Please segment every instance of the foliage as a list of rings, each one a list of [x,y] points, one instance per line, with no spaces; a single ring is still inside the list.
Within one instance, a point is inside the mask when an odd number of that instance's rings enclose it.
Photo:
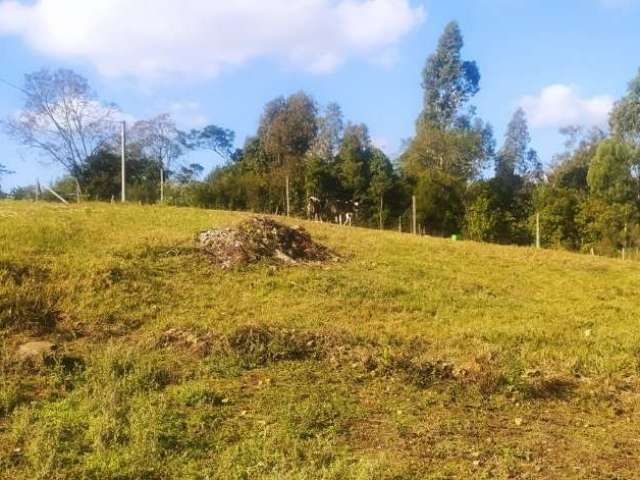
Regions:
[[[566,136],[565,146],[566,151],[555,157],[548,174],[549,183],[556,187],[565,188],[570,188],[584,191],[588,190],[587,177],[588,172],[591,161],[594,156],[599,144],[606,138],[606,134],[598,128],[585,132],[582,127],[574,127],[561,128],[560,133]]]
[[[464,44],[461,32],[457,22],[451,22],[446,27],[439,40],[436,52],[428,58],[422,76],[422,86],[424,90],[424,106],[421,120],[431,123],[440,128],[448,128],[454,124],[462,108],[479,90],[480,73],[475,62],[461,60],[461,51]]]
[[[406,174],[411,177],[418,177],[428,171],[439,170],[448,175],[464,180],[476,178],[490,157],[492,138],[490,127],[480,123],[475,124],[473,128],[467,128],[451,130],[445,130],[427,121],[420,121],[417,126],[416,135],[401,159],[401,167]]]
[[[589,167],[587,178],[587,183],[591,194],[602,198],[611,203],[631,203],[638,200],[640,192],[637,188],[637,184],[632,175],[632,164],[634,157],[633,153],[629,146],[614,140],[607,140],[600,143]]]
[[[542,185],[534,192],[534,204],[536,213],[540,216],[541,245],[545,247],[558,248],[565,248],[573,250],[581,249],[582,237],[582,232],[577,222],[577,217],[583,205],[586,195],[578,190],[560,186]],[[531,220],[532,232],[535,227],[535,219],[532,215]]]
[[[0,164],[0,179],[2,175],[5,175],[14,173],[16,173],[8,169],[2,164]]]
[[[120,156],[107,150],[102,150],[89,158],[82,167],[79,176],[81,182],[84,186],[84,192],[90,199],[106,201],[113,199],[119,199],[121,190],[121,160]],[[126,167],[127,196],[130,201],[140,201],[147,204],[158,199],[155,186],[159,181],[159,174],[155,160],[133,155],[132,152],[127,156]]]
[[[365,126],[361,124],[357,125],[349,124],[345,129],[341,145],[336,160],[338,176],[343,190],[343,195],[347,198],[361,200],[366,193],[366,189],[370,182],[370,175],[369,166],[371,151],[371,145],[368,130]]]
[[[3,175],[12,174],[13,172],[8,169],[2,164],[0,162],[0,180],[1,180]],[[0,185],[0,195],[4,195],[2,191],[1,184]]]
[[[321,159],[327,162],[333,161],[338,151],[342,138],[344,127],[344,122],[341,108],[338,103],[333,102],[328,104],[325,108],[323,114],[317,118],[318,132],[312,147],[312,155]]]
[[[369,167],[370,179],[368,194],[371,201],[374,204],[378,214],[378,228],[383,229],[389,214],[389,209],[385,204],[385,199],[392,190],[393,186],[398,180],[395,175],[392,164],[386,155],[380,149],[374,148],[371,153],[371,158]]]
[[[114,132],[114,124],[113,120],[116,109],[113,104],[104,104],[99,101],[85,78],[70,70],[60,69],[53,71],[43,69],[25,76],[25,81],[22,90],[25,96],[25,103],[23,108],[15,118],[11,118],[4,122],[7,133],[19,143],[40,152],[50,161],[58,163],[71,175],[75,177],[86,160],[107,144]]]
[[[268,103],[262,116],[258,132],[258,136],[266,153],[272,156],[274,160],[282,163],[286,169],[291,170],[295,168],[309,149],[315,138],[317,130],[316,112],[317,108],[314,100],[303,92],[299,92],[286,99],[280,97]]]
[[[638,213],[636,209],[628,205],[617,203],[608,203],[603,197],[591,197],[581,204],[581,208],[575,219],[581,234],[581,250],[585,252],[593,251],[598,254],[603,255],[617,256],[621,248],[638,243],[635,230],[630,220],[638,218]]]
[[[181,133],[179,137],[182,144],[190,150],[198,149],[211,151],[215,153],[223,159],[230,159],[233,153],[233,148],[235,137],[235,133],[231,130],[214,125],[208,125],[201,129],[193,129],[187,134]]]
[[[173,162],[183,154],[185,147],[181,141],[182,137],[173,120],[170,115],[165,113],[157,116],[148,120],[141,120],[137,122],[131,127],[130,140],[133,144],[132,147],[137,149],[141,155],[154,160],[157,164],[159,169],[165,171],[170,171]]]
[[[9,195],[12,199],[17,200],[30,200],[35,199],[36,195],[36,185],[29,185],[27,186],[21,186],[15,187],[11,190]]]
[[[433,170],[420,177],[416,186],[415,192],[417,208],[417,222],[423,226],[428,233],[445,236],[461,232],[464,209],[464,184],[454,177],[438,170]]]
[[[627,94],[616,103],[610,117],[610,124],[614,135],[623,141],[635,144],[636,147],[640,147],[640,68],[637,75],[629,84]]]
[[[493,242],[497,241],[497,234],[499,227],[503,222],[501,215],[502,212],[497,208],[497,201],[490,183],[486,182],[478,182],[468,189],[465,210],[463,230],[465,238],[476,241],[485,242]]]
[[[537,152],[529,147],[531,141],[525,113],[523,108],[517,109],[508,125],[503,146],[496,156],[496,176],[500,178],[504,181],[511,181],[516,174],[523,177],[527,176],[535,179],[539,179],[542,167],[538,159]]]

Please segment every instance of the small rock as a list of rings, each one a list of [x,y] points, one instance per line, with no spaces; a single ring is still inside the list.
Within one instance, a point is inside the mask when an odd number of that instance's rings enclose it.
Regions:
[[[518,417],[516,418],[515,418],[514,422],[516,425],[517,426],[521,426],[523,423],[523,419],[519,417]]]
[[[48,341],[34,341],[23,344],[19,347],[16,354],[16,358],[19,362],[35,364],[41,364],[51,358],[51,357],[57,349],[57,345]]]

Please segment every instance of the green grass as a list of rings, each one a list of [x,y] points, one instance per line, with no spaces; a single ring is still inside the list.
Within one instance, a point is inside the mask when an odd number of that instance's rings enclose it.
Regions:
[[[342,262],[292,267],[255,266],[225,273],[212,265],[194,248],[193,236],[201,229],[236,223],[246,214],[174,208],[85,204],[76,207],[0,201],[0,479],[255,479],[636,478],[640,467],[640,334],[639,263],[559,252],[479,244],[302,222],[315,238],[342,254]],[[54,340],[60,347],[51,363],[37,367],[17,364],[13,355],[20,344],[32,338]]]

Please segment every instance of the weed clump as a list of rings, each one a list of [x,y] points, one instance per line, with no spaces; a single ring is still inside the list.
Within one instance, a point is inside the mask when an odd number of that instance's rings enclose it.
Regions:
[[[326,349],[324,344],[326,339],[319,333],[297,331],[292,329],[278,328],[261,325],[251,325],[240,327],[230,334],[227,339],[230,349],[251,363],[260,365],[275,361],[292,360],[302,360],[312,358],[318,358],[323,357]]]
[[[198,234],[197,240],[202,249],[219,265],[224,269],[229,269],[263,261],[268,261],[283,264],[294,264],[308,262],[322,262],[335,259],[336,255],[326,247],[314,241],[304,228],[297,226],[288,226],[265,217],[253,217],[232,228],[226,228],[203,231]]]
[[[59,306],[60,294],[45,281],[46,275],[43,271],[32,269],[26,266],[8,262],[0,262],[0,330],[9,330],[33,333],[37,335],[52,331],[62,316]]]

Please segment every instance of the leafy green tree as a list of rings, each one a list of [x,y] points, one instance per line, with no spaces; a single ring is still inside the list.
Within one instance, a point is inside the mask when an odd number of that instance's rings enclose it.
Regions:
[[[424,227],[425,231],[435,235],[449,235],[461,232],[464,216],[464,186],[459,180],[444,172],[436,170],[432,170],[420,177],[415,189],[418,223]]]
[[[178,171],[175,175],[175,181],[183,185],[191,183],[197,180],[201,176],[204,171],[204,167],[197,163],[192,163],[188,165],[182,165]]]
[[[637,230],[629,227],[634,224],[633,219],[638,219],[638,212],[634,205],[627,203],[611,203],[601,196],[591,196],[585,200],[576,216],[576,222],[580,231],[581,243],[581,250],[585,252],[592,250],[597,254],[614,256],[619,254],[621,248],[638,241]],[[635,235],[630,238],[630,234]]]
[[[640,68],[637,75],[629,84],[627,94],[615,104],[610,116],[610,125],[614,136],[623,141],[633,144],[637,147],[640,147]]]
[[[394,175],[393,166],[387,156],[379,148],[372,148],[369,168],[370,172],[369,194],[373,202],[377,206],[378,226],[380,229],[384,228],[385,221],[388,215],[388,209],[385,209],[385,198],[391,191],[396,180]]]
[[[489,196],[486,191],[474,201],[478,204],[470,204],[475,208],[474,213],[477,218],[483,207],[491,218],[491,222],[485,221],[485,225],[492,225],[493,233],[485,232],[484,237],[496,242],[525,244],[529,243],[530,238],[528,220],[531,213],[533,185],[542,179],[542,168],[536,152],[529,147],[531,140],[524,110],[518,108],[506,128],[504,144],[495,157],[495,177],[487,184],[491,191]],[[478,224],[480,219],[476,218],[474,223]]]
[[[490,183],[486,181],[475,182],[468,190],[467,195],[468,198],[464,216],[463,233],[465,237],[471,240],[485,242],[492,242],[496,241],[496,233],[501,222],[501,211],[496,208],[496,202],[494,193]]]
[[[422,74],[422,85],[424,89],[424,96],[423,119],[441,128],[451,127],[454,123],[464,105],[479,91],[480,73],[475,62],[461,60],[461,53],[464,43],[461,31],[457,22],[451,22],[446,27],[438,43],[436,51],[428,58]]]
[[[93,200],[109,201],[113,198],[119,198],[121,186],[120,154],[105,149],[98,152],[88,158],[79,171],[78,177],[84,186],[84,193]],[[149,203],[156,201],[158,197],[156,186],[160,178],[156,160],[139,155],[139,151],[134,148],[130,148],[127,153],[127,196],[130,201],[138,201]]]
[[[531,140],[525,113],[522,108],[518,108],[509,123],[506,130],[504,143],[496,157],[496,176],[506,182],[512,182],[515,175],[538,178],[542,168],[536,152],[529,147]]]
[[[534,202],[535,210],[540,216],[541,244],[546,247],[557,248],[564,248],[574,250],[579,249],[581,245],[581,233],[577,221],[578,215],[586,198],[585,193],[577,189],[555,186],[548,184],[541,184],[536,189],[534,195]],[[532,215],[530,219],[530,229],[533,237],[536,226],[536,217]]]
[[[320,199],[333,198],[341,190],[334,166],[318,155],[312,153],[307,156],[305,163],[305,190],[308,196],[313,196]]]
[[[497,214],[491,207],[490,199],[485,196],[479,196],[465,209],[464,226],[464,237],[470,240],[481,242],[489,242],[493,240],[493,233],[495,230],[497,222]]]
[[[201,129],[193,129],[188,133],[180,132],[179,138],[182,144],[187,148],[193,150],[195,149],[211,151],[226,160],[230,159],[233,152],[233,147],[235,139],[235,133],[231,130],[214,125],[208,125]]]
[[[35,185],[29,185],[27,186],[19,186],[15,187],[10,191],[9,195],[12,199],[17,200],[31,200],[35,199],[37,186]]]
[[[591,194],[599,197],[611,203],[630,203],[638,200],[638,193],[632,171],[634,156],[631,148],[626,144],[616,140],[604,140],[598,147],[595,155],[590,164],[587,177],[587,182]]]
[[[419,216],[428,232],[440,234],[459,233],[464,223],[464,207],[465,191],[469,182],[477,178],[489,160],[493,157],[495,145],[492,128],[477,118],[473,107],[466,108],[471,98],[479,92],[480,75],[476,62],[462,61],[461,52],[464,44],[458,23],[452,22],[446,28],[439,41],[436,51],[428,58],[423,73],[424,100],[422,113],[416,125],[416,134],[399,160],[402,176],[410,182],[417,197]]]
[[[566,188],[588,192],[587,176],[590,164],[595,154],[599,144],[606,138],[606,134],[599,128],[595,128],[585,131],[580,127],[565,127],[559,131],[566,137],[565,146],[566,151],[554,157],[552,166],[548,176],[549,183],[557,188]]]
[[[417,126],[416,136],[412,141],[400,160],[402,168],[408,176],[417,178],[426,172],[432,170],[439,170],[462,181],[470,180],[477,177],[488,161],[493,152],[493,139],[492,130],[490,126],[479,121],[474,123],[472,128],[444,130],[428,121],[420,121]]]
[[[290,178],[302,172],[303,158],[315,140],[318,128],[317,121],[317,107],[315,102],[310,96],[303,92],[298,92],[285,99],[280,97],[268,103],[262,116],[258,132],[264,150],[274,159],[277,166],[283,174],[285,181],[285,198],[287,215],[290,215]],[[297,195],[300,208],[304,202],[301,195]],[[299,175],[300,185],[302,185],[303,175]]]
[[[344,129],[344,122],[342,112],[340,106],[336,103],[329,103],[326,107],[322,116],[318,117],[318,133],[310,152],[315,156],[327,162],[332,162],[337,154],[341,142]]]
[[[345,129],[341,146],[337,158],[338,174],[342,187],[344,198],[351,200],[360,200],[365,196],[370,177],[369,164],[371,149],[370,140],[367,127],[363,124],[349,124]]]

